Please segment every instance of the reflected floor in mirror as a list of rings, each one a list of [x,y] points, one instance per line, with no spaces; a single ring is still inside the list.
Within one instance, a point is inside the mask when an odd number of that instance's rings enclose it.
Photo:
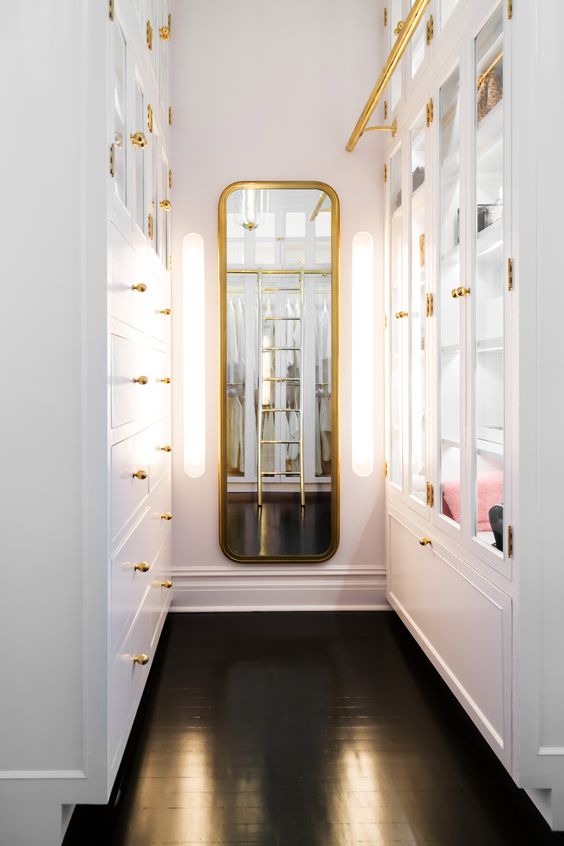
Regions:
[[[129,762],[121,786],[121,798],[112,814],[99,808],[78,807],[64,846],[162,846],[166,844],[225,844],[243,846],[343,846],[351,844],[425,844],[431,846],[534,846],[562,843],[562,836],[550,834],[523,793],[519,791],[396,616],[392,612],[348,613],[177,614],[169,616],[151,675],[151,682],[128,749]]]
[[[267,556],[312,556],[321,554],[328,550],[331,542],[331,493],[308,494],[305,507],[301,509],[299,492],[293,493],[265,493],[262,508],[257,508],[256,495],[228,493],[227,498],[227,531],[232,552],[242,557]]]

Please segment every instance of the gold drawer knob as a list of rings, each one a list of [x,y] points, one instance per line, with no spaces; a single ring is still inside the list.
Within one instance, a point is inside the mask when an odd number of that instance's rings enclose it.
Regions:
[[[161,310],[158,312],[162,315],[168,316],[171,314],[171,310],[170,308],[166,308]]]
[[[142,469],[141,469],[132,473],[132,478],[135,478],[141,480],[146,480],[148,475],[146,471]]]
[[[432,539],[428,537],[423,537],[419,539],[419,544],[422,546],[431,546],[432,544]]]
[[[148,143],[146,137],[142,131],[130,134],[131,142],[133,146],[140,148],[145,148]]]
[[[172,520],[173,516],[170,512],[167,512],[160,515],[161,520],[165,520],[168,521]]]
[[[141,376],[135,377],[133,380],[134,383],[142,385],[146,385],[148,382],[148,377],[143,375]]]
[[[161,583],[161,587],[164,588],[168,589],[172,588],[173,584],[171,580],[166,580],[162,582]]]
[[[160,382],[164,384],[170,384],[171,382],[171,378],[169,377],[165,377],[161,379]]]
[[[170,200],[166,199],[162,200],[161,200],[159,204],[161,209],[165,211],[170,211],[171,209],[171,204]]]
[[[148,664],[149,660],[149,656],[145,653],[141,653],[137,655],[134,655],[132,659],[135,664],[144,665]]]
[[[148,286],[144,283],[138,283],[133,285],[132,286],[132,290],[138,292],[142,293],[146,291]]]
[[[143,562],[139,562],[134,565],[134,571],[145,573],[149,571],[151,567],[151,565],[147,562],[141,561]]]
[[[171,453],[172,451],[172,446],[168,445],[162,445],[164,446],[160,447],[160,450],[166,453]]]
[[[408,316],[408,312],[404,311],[398,311],[395,315],[396,319],[400,319],[404,318]]]

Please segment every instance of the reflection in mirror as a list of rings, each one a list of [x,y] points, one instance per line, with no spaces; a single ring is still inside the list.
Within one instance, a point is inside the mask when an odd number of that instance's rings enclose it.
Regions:
[[[220,202],[220,236],[222,332],[222,419],[220,532],[222,548],[229,557],[242,561],[291,560],[324,560],[334,553],[338,540],[337,371],[337,300],[338,200],[330,187],[316,184],[248,183],[235,185],[225,191]]]

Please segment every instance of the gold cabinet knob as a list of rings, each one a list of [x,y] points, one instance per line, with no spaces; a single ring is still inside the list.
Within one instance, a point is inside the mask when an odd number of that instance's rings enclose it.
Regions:
[[[164,445],[160,447],[160,450],[166,453],[171,453],[172,451],[172,446],[168,445]]]
[[[408,312],[404,311],[397,311],[395,315],[396,319],[400,319],[404,318],[408,316]]]
[[[172,588],[173,584],[171,580],[166,580],[162,582],[161,583],[161,587],[164,588],[168,589]]]
[[[135,655],[131,658],[135,664],[144,665],[148,664],[149,660],[149,656],[148,655],[144,653],[140,653],[140,654]]]
[[[166,308],[161,310],[158,312],[162,315],[168,316],[171,314],[171,310],[170,308]]]
[[[162,200],[161,200],[159,204],[161,209],[165,210],[166,211],[170,211],[171,209],[171,204],[170,200],[166,199]]]
[[[428,537],[424,536],[425,537],[419,538],[419,544],[422,546],[431,546],[432,544],[432,539]]]
[[[160,382],[164,384],[170,384],[171,382],[171,378],[169,377],[165,377],[161,379],[160,378]]]
[[[145,148],[148,143],[146,137],[142,131],[131,133],[130,137],[132,145],[139,148]]]
[[[173,516],[170,512],[167,512],[160,515],[161,520],[165,520],[168,521],[172,520]]]
[[[151,565],[147,562],[143,561],[135,564],[133,569],[138,572],[145,573],[149,571],[151,567]]]
[[[146,471],[142,469],[141,469],[132,473],[132,477],[141,480],[146,480],[148,475]]]
[[[163,26],[159,28],[159,35],[161,39],[162,40],[166,41],[170,40],[170,28],[167,26]]]
[[[459,294],[458,293],[458,288],[453,288],[451,291],[451,296],[454,298],[458,298]]]
[[[134,383],[142,385],[146,385],[148,382],[148,377],[143,375],[141,376],[135,377],[133,380]]]
[[[468,296],[471,292],[470,288],[464,287],[459,287],[457,290],[457,296],[460,297]]]
[[[133,285],[132,286],[132,290],[138,292],[142,293],[146,291],[148,286],[144,283],[138,283]]]
[[[405,25],[405,21],[403,20],[399,20],[394,30],[394,33],[397,37],[403,29]]]

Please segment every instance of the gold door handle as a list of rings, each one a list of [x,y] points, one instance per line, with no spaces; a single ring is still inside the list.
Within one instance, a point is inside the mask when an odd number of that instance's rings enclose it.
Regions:
[[[138,572],[145,573],[149,571],[151,567],[151,565],[147,562],[142,561],[135,564],[133,569]]]
[[[171,209],[171,204],[170,200],[166,199],[165,200],[161,200],[159,204],[161,209],[165,210],[166,211],[170,211]]]
[[[133,146],[140,148],[145,148],[148,144],[146,137],[142,131],[130,134],[131,142]]]
[[[132,290],[138,292],[142,293],[146,291],[148,286],[144,283],[138,283],[133,285],[132,286]]]
[[[148,475],[146,471],[142,469],[141,469],[132,473],[132,477],[141,480],[146,480]]]
[[[166,453],[171,453],[172,451],[172,446],[168,445],[162,445],[164,446],[160,447],[160,450]]]
[[[165,520],[168,521],[172,520],[173,516],[170,512],[167,512],[160,515],[161,520]]]
[[[162,582],[161,583],[161,587],[164,588],[168,589],[172,588],[173,584],[171,580],[166,580]]]
[[[408,312],[404,311],[397,311],[395,315],[396,319],[400,319],[404,318],[408,316]]]
[[[141,376],[135,377],[133,380],[134,383],[142,385],[146,385],[148,382],[148,377],[143,375]]]
[[[148,664],[149,660],[149,656],[148,655],[144,653],[140,653],[140,654],[132,656],[132,659],[135,664],[144,665]]]
[[[170,384],[171,382],[171,378],[169,377],[165,377],[161,379],[160,378],[160,382],[164,384]]]
[[[426,536],[419,539],[419,544],[422,546],[431,546],[432,544],[432,539]]]
[[[161,310],[158,312],[162,315],[168,316],[171,314],[171,310],[170,308],[166,308]]]

